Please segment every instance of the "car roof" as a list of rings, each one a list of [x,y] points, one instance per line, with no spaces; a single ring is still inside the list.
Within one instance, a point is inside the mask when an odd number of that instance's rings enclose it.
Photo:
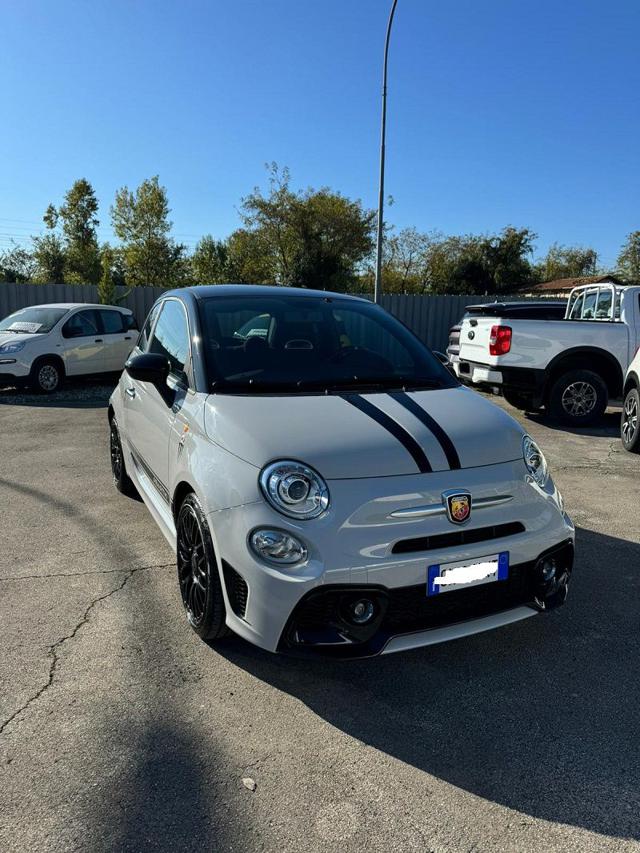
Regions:
[[[292,287],[246,284],[231,284],[199,285],[172,290],[163,295],[177,296],[187,293],[191,293],[197,298],[209,298],[219,296],[287,296],[325,298],[337,298],[365,302],[370,301],[360,297],[328,291]]]
[[[112,309],[124,312],[131,313],[130,309],[124,306],[105,305],[96,303],[83,303],[62,302],[58,303],[43,303],[34,305],[22,306],[15,311],[27,308],[36,308],[45,307],[67,309],[67,310],[79,308],[94,309]]]

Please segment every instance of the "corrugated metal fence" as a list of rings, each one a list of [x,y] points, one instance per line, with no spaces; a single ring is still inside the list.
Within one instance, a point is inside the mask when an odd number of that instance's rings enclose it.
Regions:
[[[441,295],[387,295],[382,297],[382,306],[413,330],[431,348],[441,350],[446,348],[449,328],[461,318],[467,305],[493,301],[499,298],[503,300],[518,298],[512,297]],[[89,285],[53,284],[22,284],[0,283],[0,319],[20,308],[30,305],[58,302],[81,302],[94,303],[98,301],[97,287]],[[136,287],[131,289],[118,288],[118,303],[131,309],[140,325],[155,301],[164,291],[159,287]]]

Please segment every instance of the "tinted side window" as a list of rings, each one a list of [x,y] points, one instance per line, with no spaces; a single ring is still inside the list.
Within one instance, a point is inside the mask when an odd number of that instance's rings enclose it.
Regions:
[[[98,335],[98,324],[95,310],[85,310],[75,314],[63,325],[62,334],[66,338],[94,336]]]
[[[137,345],[142,351],[146,351],[151,331],[156,318],[163,303],[159,303],[154,305],[149,314],[146,320],[139,338]]]
[[[107,310],[100,310],[100,315],[102,322],[104,334],[115,334],[124,332],[125,328],[123,320],[123,316],[119,311]]]
[[[185,310],[178,301],[172,299],[165,301],[148,348],[149,352],[165,355],[171,363],[171,370],[180,380],[187,382],[185,367],[189,353],[189,333]]]

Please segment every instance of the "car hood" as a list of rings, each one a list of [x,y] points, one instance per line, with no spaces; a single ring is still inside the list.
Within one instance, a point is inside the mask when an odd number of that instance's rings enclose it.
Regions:
[[[0,331],[0,346],[7,343],[28,342],[42,336],[41,334],[29,333],[24,333],[4,332]]]
[[[238,457],[259,468],[276,459],[295,459],[310,465],[327,479],[339,479],[398,475],[491,465],[522,458],[522,427],[505,412],[466,387],[411,392],[406,394],[290,395],[209,395],[205,408],[205,429],[210,439]]]

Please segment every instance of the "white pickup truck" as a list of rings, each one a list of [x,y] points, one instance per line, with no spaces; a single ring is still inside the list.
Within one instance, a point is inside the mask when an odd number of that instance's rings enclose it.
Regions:
[[[538,411],[544,408],[552,417],[574,425],[585,425],[598,419],[607,407],[608,401],[622,397],[625,373],[640,345],[640,287],[602,284],[577,287],[571,291],[564,319],[518,319],[487,314],[465,318],[461,326],[459,362],[453,367],[460,379],[467,384],[500,390],[509,403],[522,410]]]

